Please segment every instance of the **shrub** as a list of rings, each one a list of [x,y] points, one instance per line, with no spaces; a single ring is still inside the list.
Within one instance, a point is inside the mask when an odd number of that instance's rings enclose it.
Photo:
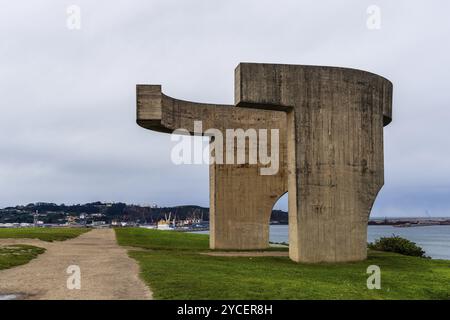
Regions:
[[[425,255],[425,251],[415,243],[401,237],[394,235],[391,237],[383,237],[377,240],[373,243],[368,244],[369,249],[376,250],[380,251],[393,252],[405,255],[426,258],[430,258]]]

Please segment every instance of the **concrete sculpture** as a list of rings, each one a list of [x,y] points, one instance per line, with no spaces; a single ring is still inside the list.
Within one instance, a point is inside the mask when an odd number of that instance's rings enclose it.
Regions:
[[[367,223],[373,203],[384,182],[383,139],[383,127],[391,123],[392,83],[384,78],[368,72],[346,68],[292,65],[242,63],[235,69],[235,105],[202,104],[174,99],[163,94],[159,85],[137,85],[137,124],[147,129],[168,133],[182,127],[194,133],[194,121],[202,121],[202,129],[207,136],[209,127],[221,130],[234,129],[279,129],[279,170],[273,175],[261,175],[260,170],[267,165],[250,163],[247,156],[245,163],[214,163],[210,165],[210,248],[215,249],[262,249],[268,247],[269,221],[273,206],[282,195],[289,191],[289,255],[293,261],[309,263],[364,260],[367,255]],[[245,151],[249,155],[250,146]]]

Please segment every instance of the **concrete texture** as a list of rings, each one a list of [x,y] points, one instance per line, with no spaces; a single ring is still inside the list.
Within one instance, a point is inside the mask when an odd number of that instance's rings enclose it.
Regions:
[[[166,133],[181,127],[193,131],[193,120],[202,120],[204,129],[260,128],[280,130],[280,170],[275,176],[260,176],[259,165],[213,164],[210,169],[211,225],[211,248],[230,249],[258,249],[268,247],[268,230],[270,214],[273,206],[280,196],[289,190],[289,227],[290,256],[293,261],[313,263],[322,262],[356,261],[366,259],[367,223],[373,203],[384,182],[383,159],[383,126],[391,123],[392,84],[384,78],[368,72],[344,68],[309,66],[241,63],[235,71],[235,106],[200,104],[172,99],[162,94],[160,86],[137,86],[137,122],[141,127]]]
[[[269,246],[269,222],[272,209],[278,198],[287,191],[286,156],[286,132],[285,128],[286,116],[285,112],[242,108],[236,108],[231,105],[219,105],[195,103],[175,99],[165,96],[161,91],[161,86],[155,85],[137,85],[137,123],[144,128],[162,132],[171,132],[176,129],[183,128],[193,133],[194,129],[194,121],[203,121],[203,131],[212,128],[222,130],[238,128],[245,130],[249,128],[280,129],[280,169],[276,175],[266,176],[259,175],[260,164],[231,164],[210,164],[210,246],[214,249],[263,249]]]

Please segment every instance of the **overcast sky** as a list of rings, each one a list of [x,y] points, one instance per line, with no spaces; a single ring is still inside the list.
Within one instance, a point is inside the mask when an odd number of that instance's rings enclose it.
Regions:
[[[61,203],[82,203],[92,201],[121,201],[129,203],[156,203],[162,206],[189,204],[208,206],[208,169],[206,165],[174,166],[170,160],[171,143],[169,135],[144,130],[135,124],[135,87],[137,83],[162,84],[166,94],[178,98],[202,102],[233,104],[234,69],[239,62],[255,62],[329,65],[364,69],[385,76],[394,83],[393,123],[385,129],[385,185],[377,199],[372,216],[450,215],[450,80],[450,44],[450,1],[370,1],[358,0],[336,1],[195,0],[49,1],[0,0],[0,207],[41,201]],[[381,29],[372,30],[367,27],[367,7],[377,4],[381,11]],[[81,10],[81,29],[70,30],[67,26],[67,7],[77,5]],[[285,199],[276,207],[288,209]]]

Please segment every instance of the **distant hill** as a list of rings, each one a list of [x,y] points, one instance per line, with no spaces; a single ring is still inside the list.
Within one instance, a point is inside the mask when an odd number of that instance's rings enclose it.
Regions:
[[[40,220],[46,223],[62,223],[66,221],[68,216],[78,217],[83,214],[89,217],[93,220],[111,222],[112,220],[129,221],[144,223],[153,223],[170,215],[181,220],[194,217],[209,221],[209,208],[193,205],[188,205],[169,207],[131,205],[123,203],[110,203],[94,202],[93,203],[70,205],[49,203],[33,203],[23,206],[8,207],[0,210],[0,223],[33,223],[33,213],[38,212]],[[271,217],[271,221],[283,224],[287,223],[288,213],[280,210],[274,210]]]

